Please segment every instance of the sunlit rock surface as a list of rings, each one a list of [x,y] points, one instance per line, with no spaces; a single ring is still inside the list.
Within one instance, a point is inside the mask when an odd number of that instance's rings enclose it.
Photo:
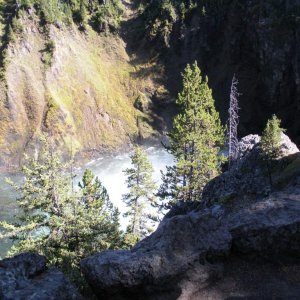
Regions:
[[[267,195],[270,191],[271,187],[267,164],[262,158],[260,147],[260,136],[256,135],[248,135],[240,140],[238,145],[239,151],[237,160],[233,162],[229,170],[218,177],[209,182],[204,189],[203,194],[203,200],[208,205],[215,202],[224,202],[245,196]],[[287,135],[282,134],[278,159],[272,163],[272,179],[273,189],[280,189],[294,179],[300,174],[300,154],[296,145],[291,141]]]

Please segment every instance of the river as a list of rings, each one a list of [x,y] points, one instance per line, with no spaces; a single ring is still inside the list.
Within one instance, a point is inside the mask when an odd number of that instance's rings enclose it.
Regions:
[[[106,188],[111,199],[114,205],[118,207],[122,215],[126,210],[125,204],[121,201],[122,195],[127,192],[127,190],[125,182],[126,178],[123,172],[124,169],[130,167],[130,153],[122,154],[121,155],[100,157],[97,159],[91,161],[76,170],[77,177],[73,180],[76,186],[80,180],[85,169],[91,169],[94,173],[101,181]],[[5,182],[5,177],[8,176],[14,180],[20,180],[20,176],[14,175],[0,174],[0,220],[13,221],[14,215],[17,215],[16,195],[15,191]],[[145,150],[154,168],[154,172],[153,176],[158,186],[161,181],[161,170],[165,170],[166,165],[172,165],[174,162],[173,157],[162,148],[152,147],[147,147]],[[9,241],[0,240],[0,257],[4,257],[11,244]],[[126,227],[126,219],[121,217],[121,225],[123,229]]]

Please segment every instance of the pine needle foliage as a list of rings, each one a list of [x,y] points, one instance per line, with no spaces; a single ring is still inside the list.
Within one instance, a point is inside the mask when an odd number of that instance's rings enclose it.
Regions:
[[[156,188],[155,183],[152,177],[153,171],[153,167],[144,151],[141,147],[136,147],[131,159],[132,167],[123,171],[127,177],[126,181],[129,192],[123,195],[123,200],[128,208],[128,211],[123,215],[129,218],[129,223],[125,240],[128,244],[132,244],[148,235],[152,230],[151,222],[153,219],[150,212],[151,204],[154,200],[154,192]]]
[[[17,201],[20,213],[15,223],[0,222],[0,238],[10,238],[16,242],[8,255],[13,255],[27,251],[33,251],[46,256],[50,265],[58,266],[72,279],[78,284],[81,279],[79,268],[79,263],[82,258],[102,250],[119,248],[121,241],[119,226],[119,211],[115,209],[110,201],[106,190],[90,170],[86,170],[78,191],[72,191],[72,177],[67,171],[71,163],[62,163],[58,154],[53,152],[47,136],[43,136],[38,159],[28,157],[22,170],[25,178],[23,183],[19,185],[9,181],[19,194]]]
[[[262,151],[268,159],[272,160],[277,158],[279,154],[280,148],[280,146],[281,136],[284,131],[284,129],[280,127],[281,125],[281,120],[275,115],[273,115],[271,119],[268,120],[265,128],[262,134],[261,141],[261,149]]]
[[[177,103],[181,108],[181,112],[174,118],[173,125],[173,130],[170,134],[170,145],[168,148],[169,152],[175,157],[176,165],[168,167],[167,171],[163,176],[163,183],[160,188],[158,194],[162,200],[168,200],[167,203],[171,205],[178,200],[189,201],[198,201],[201,199],[202,189],[206,183],[220,173],[220,167],[224,157],[219,155],[220,147],[224,142],[224,129],[220,121],[219,114],[215,108],[211,90],[208,86],[208,79],[202,77],[201,72],[196,61],[192,66],[187,65],[182,75],[183,81],[183,90],[178,94]]]
[[[271,188],[273,185],[272,173],[273,165],[273,161],[277,159],[280,154],[280,145],[282,133],[286,130],[280,127],[281,125],[281,120],[274,115],[273,115],[271,119],[268,120],[265,128],[262,134],[261,141],[260,145],[264,160],[266,161],[268,172],[270,184]]]
[[[139,9],[145,22],[145,34],[151,39],[158,39],[163,41],[165,45],[169,47],[170,36],[173,29],[175,23],[179,21],[183,22],[187,13],[191,11],[197,7],[197,1],[181,0],[162,0],[154,1],[138,0]]]
[[[119,25],[123,11],[121,1],[117,0],[102,1],[96,0],[11,0],[7,1],[6,0],[5,9],[12,9],[16,12],[29,9],[34,8],[41,18],[46,24],[55,24],[62,22],[69,24],[73,21],[84,29],[87,24],[91,23],[99,29],[106,25],[115,30]],[[0,0],[0,8],[1,10],[1,5],[3,1]]]

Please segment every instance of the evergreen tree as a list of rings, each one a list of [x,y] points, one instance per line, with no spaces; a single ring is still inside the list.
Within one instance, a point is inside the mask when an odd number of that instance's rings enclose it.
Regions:
[[[47,257],[50,264],[59,267],[75,280],[80,282],[79,263],[83,257],[105,249],[114,249],[120,247],[119,214],[110,202],[106,190],[88,169],[85,173],[78,192],[72,192],[71,185],[72,178],[66,171],[70,165],[61,162],[57,154],[52,151],[47,137],[43,135],[41,148],[38,159],[27,158],[27,162],[23,169],[25,180],[20,186],[10,182],[16,189],[20,196],[17,200],[21,213],[16,223],[10,224],[1,220],[0,225],[3,230],[0,238],[10,238],[17,241],[8,254],[13,255],[26,251],[35,251]]]
[[[95,200],[101,201],[109,203],[110,202],[108,194],[106,188],[103,186],[98,177],[95,178],[95,177],[92,171],[88,169],[86,169],[83,175],[82,182],[79,182],[78,185],[82,191],[82,193],[86,203],[87,203],[91,202]]]
[[[169,134],[170,140],[170,145],[167,149],[174,155],[176,162],[175,166],[168,167],[167,171],[163,176],[163,183],[160,188],[158,194],[162,200],[169,200],[167,203],[171,204],[177,200],[191,201],[200,200],[203,187],[210,179],[219,174],[221,162],[224,158],[219,155],[219,148],[224,141],[224,131],[220,121],[219,115],[215,108],[211,90],[208,86],[208,78],[203,79],[199,68],[196,62],[191,66],[188,64],[182,75],[183,79],[183,90],[178,94],[177,103],[181,108],[181,112],[174,118],[173,125],[173,131]]]
[[[277,115],[273,115],[271,119],[268,120],[265,128],[262,134],[261,141],[261,145],[260,143],[262,153],[267,165],[268,172],[270,184],[272,188],[272,184],[273,186],[272,173],[273,161],[279,156],[280,152],[280,146],[281,136],[284,131],[285,130],[280,127],[282,121],[275,116]]]
[[[123,171],[127,177],[126,181],[129,192],[123,195],[123,200],[128,208],[128,210],[124,215],[125,217],[129,217],[130,219],[129,225],[127,231],[127,235],[125,238],[129,244],[133,243],[144,237],[152,231],[151,222],[152,218],[151,213],[151,203],[154,199],[155,183],[152,178],[153,168],[144,151],[140,147],[136,147],[134,152],[131,158],[132,168],[129,168]]]

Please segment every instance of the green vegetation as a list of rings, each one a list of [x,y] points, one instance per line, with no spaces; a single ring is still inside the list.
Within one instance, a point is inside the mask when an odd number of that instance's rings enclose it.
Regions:
[[[280,154],[280,148],[281,136],[284,131],[285,130],[280,127],[281,121],[282,120],[278,119],[274,114],[273,117],[267,121],[266,127],[265,128],[262,134],[261,141],[261,150],[264,158],[266,162],[269,176],[270,184],[272,188],[273,185],[272,172],[273,162]]]
[[[2,36],[2,45],[14,40],[15,33],[19,33],[23,30],[17,19],[26,11],[33,8],[40,18],[44,25],[53,24],[61,27],[61,23],[70,24],[74,22],[80,26],[78,27],[84,30],[87,24],[89,24],[99,31],[113,31],[118,29],[123,11],[120,0],[111,0],[106,3],[96,0],[17,0],[0,0],[0,17]]]
[[[280,168],[278,166],[274,171],[274,176],[272,172],[272,174],[274,178],[274,181],[273,185],[277,188],[282,188],[289,184],[296,178],[300,175],[300,157],[299,153],[295,153],[295,154],[285,157],[280,164],[283,164],[284,166]]]
[[[274,114],[273,117],[267,121],[266,127],[265,128],[262,134],[261,141],[261,149],[262,151],[267,157],[269,160],[275,159],[279,156],[281,136],[284,131],[285,130],[280,127],[281,121],[282,120],[278,119]]]
[[[119,24],[122,13],[122,8],[120,0],[111,0],[104,4],[104,2],[96,0],[63,0],[59,1],[55,0],[21,0],[20,9],[29,9],[30,7],[34,7],[40,15],[43,21],[48,24],[60,22],[70,23],[73,21],[79,25],[83,30],[88,23],[93,23],[101,31],[106,25],[113,29],[118,29]]]
[[[217,23],[224,18],[224,14],[228,9],[230,2],[222,0],[159,0],[153,1],[141,0],[137,0],[140,13],[144,21],[144,30],[146,35],[151,39],[158,39],[164,42],[165,46],[169,46],[169,39],[176,22],[182,27],[190,22],[192,13],[197,11],[198,16],[213,18]],[[284,43],[284,35],[286,31],[292,28],[298,28],[300,21],[300,7],[295,3],[289,3],[288,5],[283,1],[273,0],[263,1],[264,2],[259,1],[255,4],[252,4],[253,13],[261,16],[262,18],[266,17],[271,20],[270,26],[278,28],[278,32],[282,37],[281,41],[277,41]],[[242,10],[245,7],[240,2],[241,8]]]
[[[47,40],[45,44],[45,48],[42,52],[42,60],[45,64],[47,66],[51,66],[52,60],[54,54],[55,48],[55,43],[51,40]]]
[[[123,11],[120,0],[111,0],[106,3],[96,0],[0,0],[0,35],[1,39],[0,54],[0,76],[3,80],[5,76],[6,60],[6,51],[8,45],[16,40],[17,34],[21,34],[23,30],[21,23],[19,21],[20,16],[26,11],[33,8],[36,13],[40,18],[41,24],[45,25],[44,32],[48,35],[49,28],[46,25],[53,24],[60,27],[63,22],[68,25],[74,22],[78,25],[80,29],[84,30],[89,23],[96,31],[116,31],[120,23]],[[52,42],[47,35],[46,45],[42,59],[46,66],[50,66],[54,49],[51,44]]]
[[[139,9],[144,19],[145,25],[145,29],[148,36],[152,39],[157,38],[163,40],[166,45],[169,46],[169,38],[172,31],[174,25],[176,21],[184,21],[185,17],[189,11],[194,10],[197,6],[196,1],[180,0],[166,0],[152,1],[141,0],[139,3]]]
[[[192,14],[195,12],[200,16],[204,18],[208,16],[212,17],[218,20],[219,16],[224,12],[225,5],[229,5],[225,1],[219,0],[159,0],[155,1],[139,0],[137,1],[140,13],[144,22],[144,30],[146,35],[151,39],[157,39],[164,42],[165,46],[169,46],[170,36],[175,25],[176,22],[182,27],[189,23]]]
[[[6,59],[6,55],[7,47],[10,41],[14,42],[16,38],[15,36],[14,29],[14,25],[18,25],[16,19],[16,15],[13,8],[15,3],[15,1],[11,0],[0,0],[0,34],[1,38],[0,55],[0,77],[2,80],[5,79],[5,75]]]
[[[91,23],[94,28],[98,31],[114,31],[118,29],[120,25],[121,18],[123,11],[122,5],[120,0],[113,0],[111,1],[107,1],[108,3],[106,5],[98,6],[97,7],[91,15]]]
[[[99,180],[93,174],[89,169],[85,171],[79,191],[74,191],[72,184],[74,177],[71,171],[71,162],[66,164],[62,163],[57,154],[54,153],[48,138],[44,135],[41,139],[41,147],[39,157],[35,159],[27,157],[26,164],[22,169],[25,177],[24,181],[21,185],[17,185],[10,181],[20,196],[17,200],[18,205],[21,211],[18,221],[12,224],[4,221],[0,222],[1,233],[0,238],[10,238],[17,242],[12,248],[9,254],[13,255],[26,251],[34,251],[46,256],[50,265],[58,266],[72,279],[81,286],[81,280],[79,268],[79,263],[82,258],[101,250],[118,248],[121,244],[121,235],[119,229],[119,214],[110,201],[106,191]]]
[[[127,177],[126,181],[129,192],[123,196],[123,200],[129,209],[124,216],[130,218],[130,220],[125,238],[127,245],[133,243],[148,235],[153,230],[149,224],[152,219],[151,214],[149,209],[153,201],[155,188],[155,184],[152,178],[153,168],[146,155],[140,147],[136,147],[134,153],[131,157],[132,168],[129,168],[123,171]]]
[[[207,182],[220,173],[220,167],[224,157],[219,155],[220,146],[224,143],[224,129],[221,124],[218,112],[215,109],[211,90],[208,86],[208,78],[203,79],[199,68],[196,62],[191,66],[188,64],[182,75],[183,79],[183,90],[179,94],[177,100],[177,104],[181,106],[181,111],[175,118],[173,122],[173,130],[170,134],[170,142],[169,151],[173,154],[176,159],[176,165],[168,168],[167,172],[163,176],[163,181],[158,194],[162,200],[169,200],[171,204],[174,200],[195,201],[201,200],[202,189]]]

